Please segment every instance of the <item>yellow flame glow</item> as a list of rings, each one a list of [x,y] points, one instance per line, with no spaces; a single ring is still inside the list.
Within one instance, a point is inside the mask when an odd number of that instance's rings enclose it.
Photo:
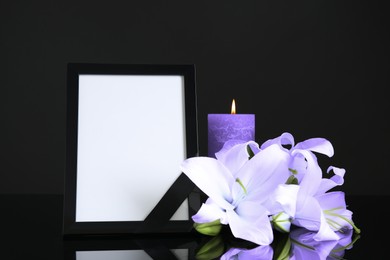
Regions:
[[[235,101],[233,98],[231,109],[231,114],[236,114],[236,106]]]

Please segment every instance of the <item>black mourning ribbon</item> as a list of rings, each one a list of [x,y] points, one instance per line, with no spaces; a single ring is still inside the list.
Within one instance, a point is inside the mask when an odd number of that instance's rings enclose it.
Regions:
[[[191,221],[186,221],[179,226],[177,223],[170,226],[168,225],[171,217],[187,197],[189,200],[190,214],[196,212],[200,205],[200,191],[196,189],[194,183],[184,174],[182,173],[171,186],[158,203],[145,219],[140,227],[137,231],[137,233],[163,233],[188,232],[192,229],[192,225]]]

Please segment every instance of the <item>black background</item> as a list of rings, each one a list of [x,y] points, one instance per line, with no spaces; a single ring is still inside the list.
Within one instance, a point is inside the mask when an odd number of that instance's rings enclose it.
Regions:
[[[355,195],[366,194],[389,195],[390,176],[387,165],[390,156],[388,135],[389,95],[384,93],[388,85],[389,55],[388,9],[380,1],[263,1],[255,0],[235,1],[231,0],[163,1],[151,0],[127,1],[27,1],[0,1],[0,137],[0,193],[25,193],[62,194],[65,162],[66,68],[69,62],[105,63],[184,64],[195,64],[197,69],[199,136],[200,155],[207,155],[207,113],[229,113],[232,99],[236,99],[238,113],[256,113],[256,141],[260,143],[286,132],[293,134],[297,142],[314,137],[323,137],[332,142],[336,154],[330,159],[320,159],[325,169],[329,164],[346,168],[345,185],[341,188],[348,194]],[[158,148],[153,156],[165,150]]]

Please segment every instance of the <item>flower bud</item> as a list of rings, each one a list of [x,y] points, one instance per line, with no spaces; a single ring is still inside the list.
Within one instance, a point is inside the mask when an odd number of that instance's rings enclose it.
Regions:
[[[273,215],[271,220],[274,228],[280,231],[281,232],[287,233],[290,232],[291,222],[291,217],[287,214],[284,212],[280,212],[279,214]]]

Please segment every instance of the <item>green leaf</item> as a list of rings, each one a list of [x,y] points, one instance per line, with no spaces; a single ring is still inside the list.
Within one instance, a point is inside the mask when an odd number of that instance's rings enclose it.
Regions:
[[[216,220],[211,222],[205,223],[194,223],[194,228],[200,233],[205,235],[214,236],[218,235],[220,233],[222,226],[219,219]]]
[[[255,155],[250,146],[251,145],[247,145],[246,149],[247,147],[248,156],[249,154],[248,160],[249,160]]]

